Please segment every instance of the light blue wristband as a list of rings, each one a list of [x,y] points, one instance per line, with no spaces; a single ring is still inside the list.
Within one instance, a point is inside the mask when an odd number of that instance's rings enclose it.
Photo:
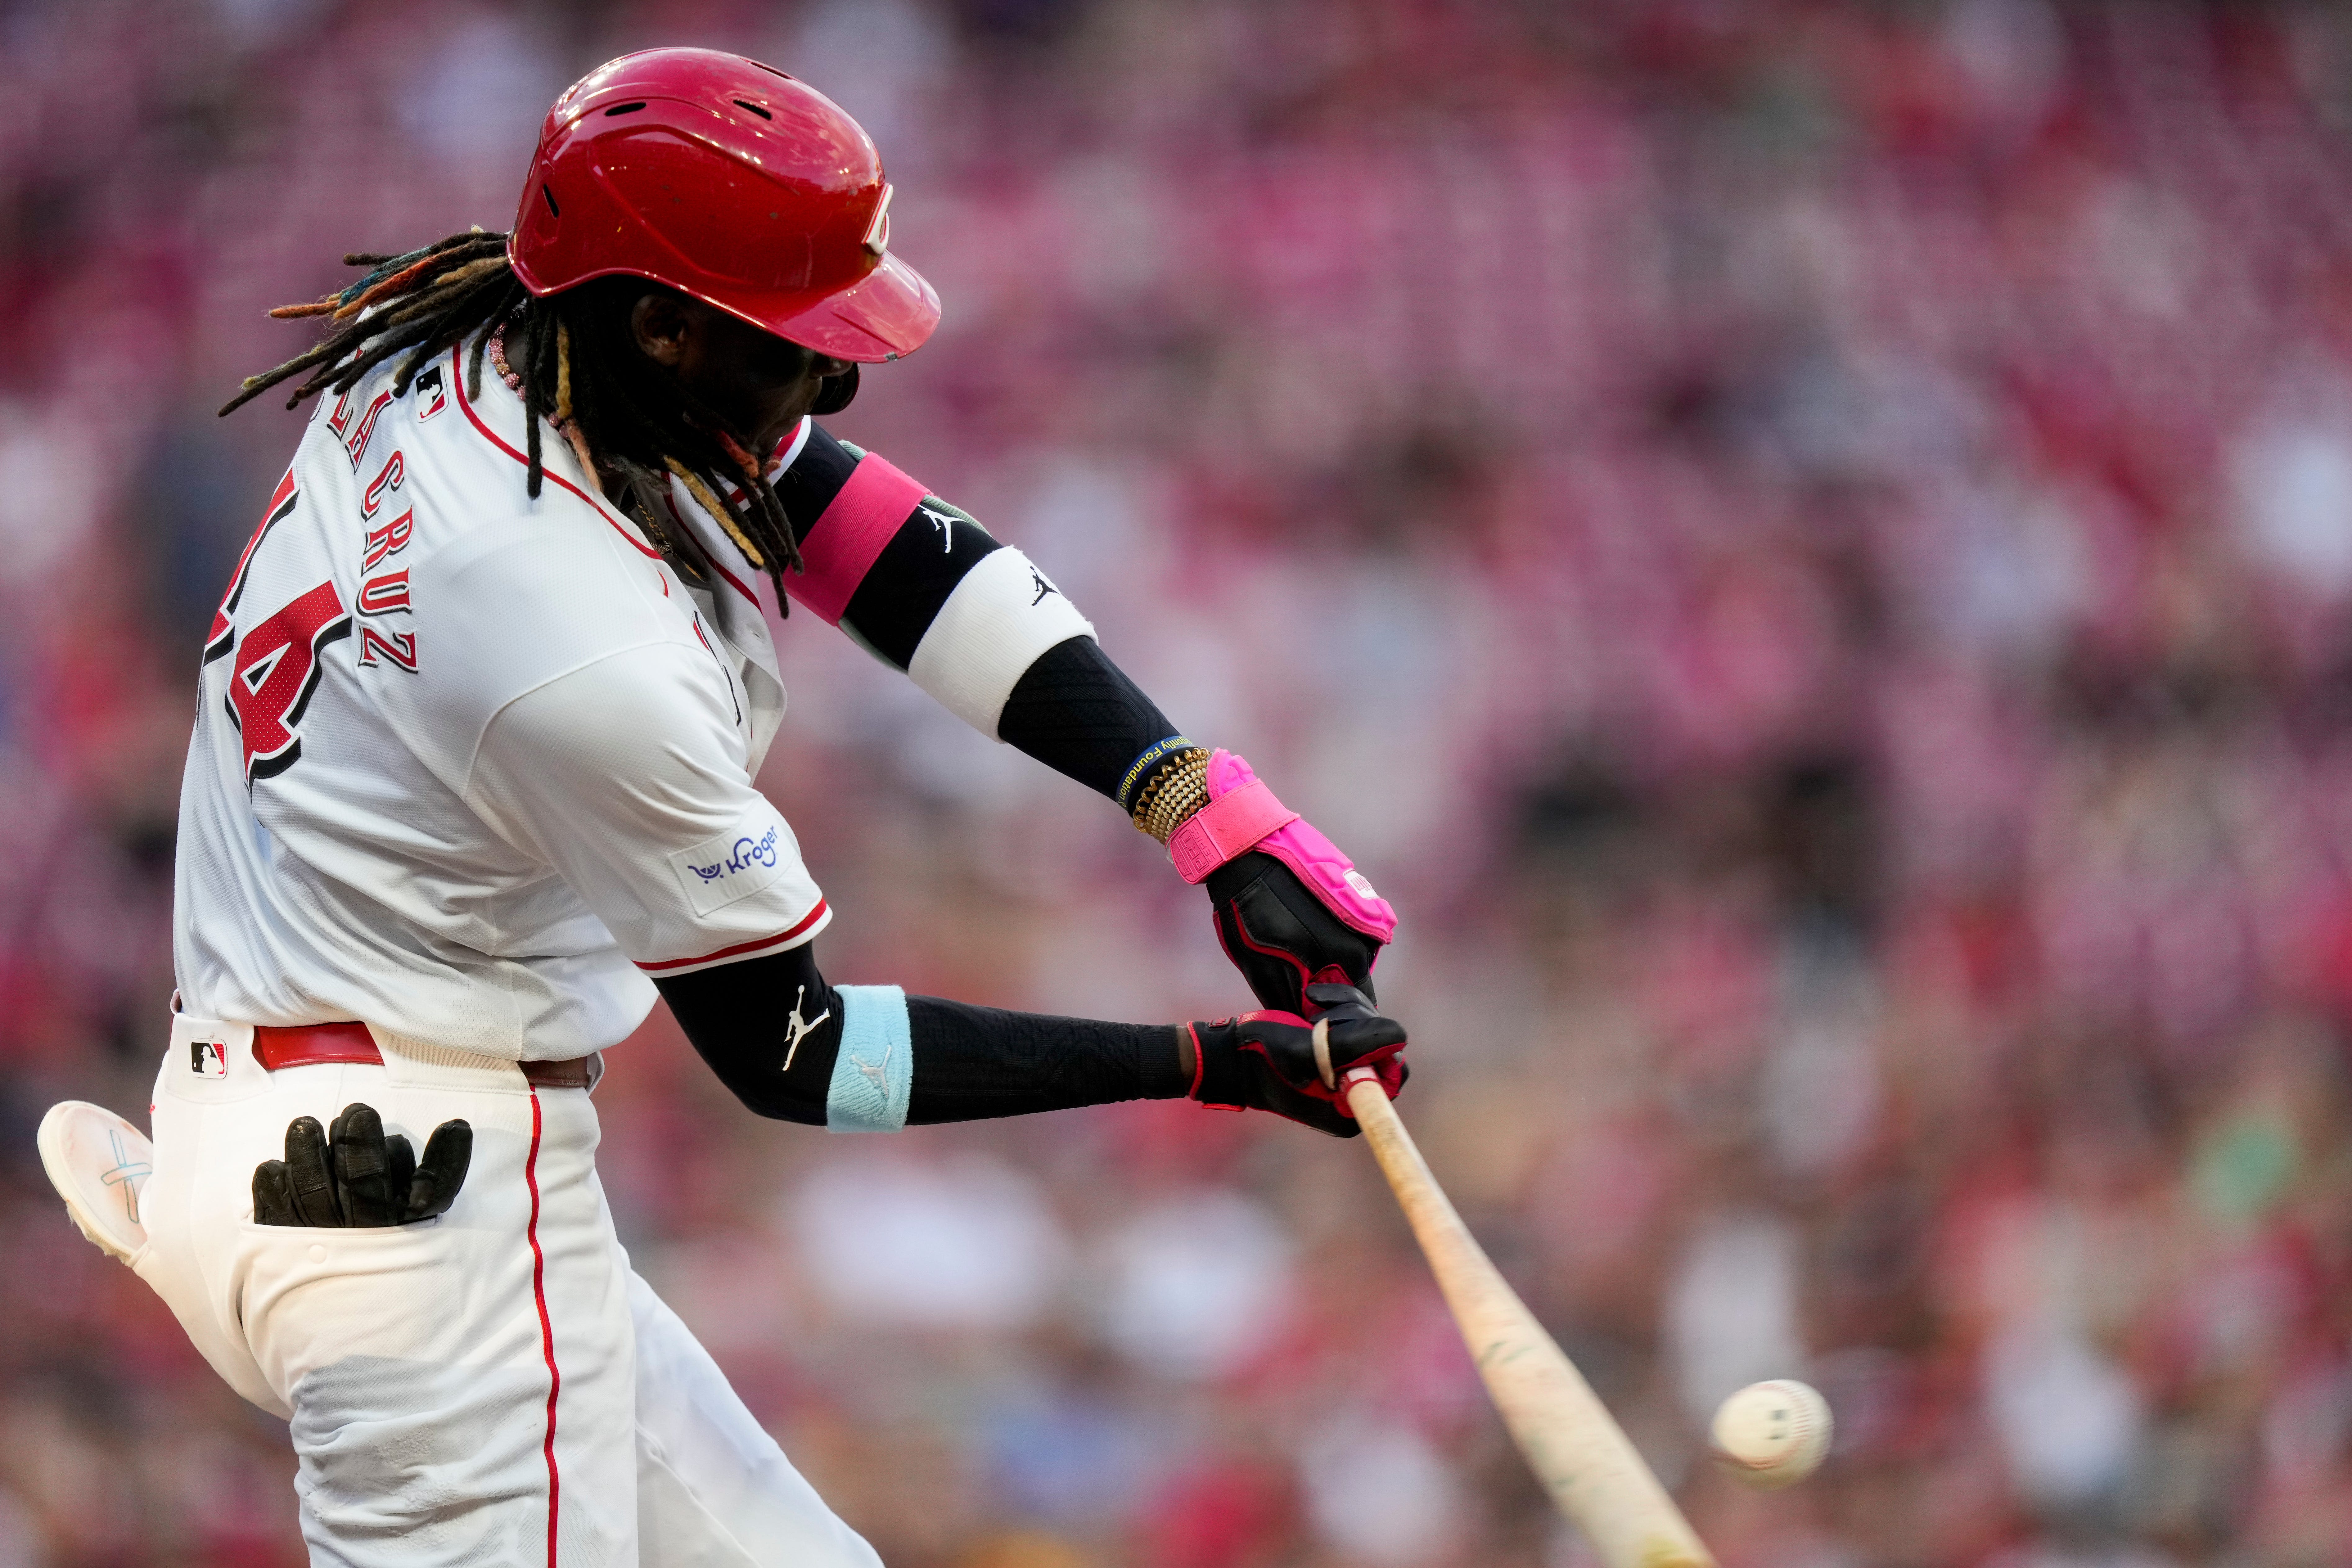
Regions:
[[[897,1131],[906,1125],[912,1079],[911,1035],[905,992],[894,985],[841,985],[835,988],[843,1006],[842,1034],[826,1100],[826,1130],[836,1132]]]

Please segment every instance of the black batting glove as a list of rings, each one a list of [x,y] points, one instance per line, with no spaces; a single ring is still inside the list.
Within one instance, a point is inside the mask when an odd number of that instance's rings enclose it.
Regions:
[[[1313,1014],[1305,988],[1318,983],[1346,984],[1372,998],[1371,967],[1383,944],[1341,921],[1282,860],[1263,852],[1249,852],[1211,872],[1205,883],[1212,900],[1215,928],[1222,946],[1265,1007],[1297,1015]]]
[[[1402,1025],[1376,1012],[1362,991],[1341,984],[1317,984],[1304,987],[1303,999],[1317,1016],[1314,1023],[1286,1011],[1254,1012],[1234,1018],[1187,1024],[1198,1059],[1191,1098],[1207,1107],[1265,1110],[1337,1137],[1354,1137],[1360,1131],[1339,1089],[1339,1080],[1351,1067],[1370,1066],[1391,1100],[1399,1093],[1410,1071],[1400,1056],[1408,1039]],[[1315,1044],[1318,1026],[1325,1036],[1328,1074]]]
[[[473,1132],[462,1118],[444,1122],[432,1132],[420,1163],[405,1135],[385,1133],[376,1110],[357,1102],[346,1107],[329,1130],[312,1117],[296,1118],[287,1129],[284,1159],[263,1162],[252,1178],[257,1223],[290,1226],[373,1228],[414,1223],[446,1213],[461,1187],[470,1163]]]

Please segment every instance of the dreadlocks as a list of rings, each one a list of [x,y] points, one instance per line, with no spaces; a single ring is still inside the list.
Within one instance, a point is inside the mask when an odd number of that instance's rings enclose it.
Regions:
[[[507,235],[475,229],[403,255],[350,254],[344,265],[371,268],[356,283],[320,300],[272,310],[273,318],[328,317],[335,325],[312,349],[254,377],[219,412],[225,416],[267,390],[308,372],[286,402],[289,409],[324,391],[345,395],[377,366],[402,355],[392,387],[399,395],[436,355],[467,340],[467,389],[478,399],[484,354],[502,332],[507,366],[520,377],[526,409],[528,494],[536,500],[543,485],[541,416],[556,426],[591,477],[635,520],[675,566],[698,580],[707,580],[706,560],[690,534],[668,521],[668,481],[673,476],[721,526],[751,566],[770,574],[783,604],[782,574],[803,569],[797,542],[761,466],[724,418],[636,349],[628,329],[629,304],[653,285],[630,276],[600,279],[552,295],[534,299],[508,264]],[[719,499],[737,486],[751,499],[746,511]]]

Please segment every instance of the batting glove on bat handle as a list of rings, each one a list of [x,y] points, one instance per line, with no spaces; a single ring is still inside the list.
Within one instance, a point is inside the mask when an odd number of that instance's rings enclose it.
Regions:
[[[1207,884],[1219,942],[1266,1009],[1311,1015],[1305,988],[1318,983],[1344,983],[1371,995],[1371,969],[1396,928],[1395,911],[1329,838],[1280,802],[1243,757],[1221,749],[1212,754],[1202,780],[1207,801],[1179,825],[1168,842],[1171,860],[1187,881]]]
[[[1354,1137],[1360,1131],[1345,1104],[1339,1079],[1358,1066],[1371,1068],[1391,1099],[1400,1092],[1409,1072],[1401,1057],[1408,1037],[1401,1023],[1377,1013],[1361,992],[1343,984],[1318,984],[1306,987],[1306,1000],[1318,1010],[1313,1022],[1290,1012],[1260,1011],[1228,1019],[1187,1024],[1196,1052],[1196,1074],[1191,1098],[1208,1107],[1265,1110],[1338,1137]]]
[[[368,1104],[354,1102],[326,1129],[311,1117],[296,1118],[287,1128],[284,1159],[263,1162],[252,1179],[256,1221],[259,1224],[324,1228],[378,1228],[419,1222],[446,1213],[455,1201],[470,1164],[472,1136],[469,1123],[460,1119],[444,1122],[430,1135],[421,1162],[404,1135],[384,1133],[379,1114]]]
[[[1341,921],[1290,866],[1265,854],[1251,852],[1210,874],[1207,884],[1213,903],[1213,919],[1219,942],[1262,1004],[1268,1009],[1297,1014],[1313,1011],[1306,997],[1307,986],[1318,984],[1343,984],[1373,996],[1372,971],[1383,942]]]

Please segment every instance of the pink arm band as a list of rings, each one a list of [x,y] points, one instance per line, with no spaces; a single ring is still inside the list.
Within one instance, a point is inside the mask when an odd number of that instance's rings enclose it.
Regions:
[[[803,552],[804,574],[785,576],[785,584],[793,600],[806,606],[829,624],[838,624],[859,584],[917,503],[928,493],[923,486],[879,457],[869,453],[861,458],[844,485],[812,529]]]
[[[1186,882],[1199,884],[1218,868],[1252,850],[1271,855],[1286,864],[1331,911],[1349,925],[1384,943],[1394,935],[1394,910],[1325,835],[1280,803],[1243,758],[1221,749],[1213,753],[1205,781],[1210,801],[1180,826],[1168,842],[1169,856]]]

